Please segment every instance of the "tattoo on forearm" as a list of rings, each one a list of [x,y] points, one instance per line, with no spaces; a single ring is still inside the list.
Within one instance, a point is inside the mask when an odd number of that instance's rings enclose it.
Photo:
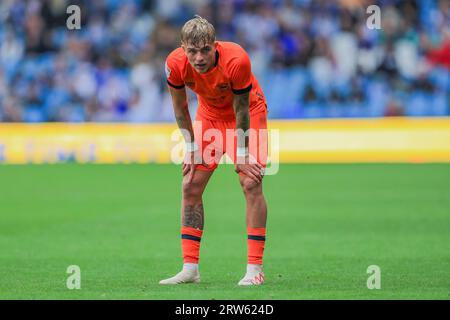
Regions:
[[[185,140],[190,142],[192,141],[193,133],[192,124],[189,112],[186,106],[186,109],[184,109],[180,111],[175,113],[175,116],[178,127],[181,129],[187,130],[189,132],[189,136],[184,136]]]
[[[190,227],[198,229],[203,229],[204,212],[203,205],[201,202],[200,204],[194,205],[187,205],[184,207],[183,218],[183,223],[182,221],[183,226]]]
[[[245,134],[250,126],[249,103],[249,93],[235,96],[234,103],[234,107],[236,118],[236,129],[242,129]],[[244,139],[238,137],[238,147],[248,146],[248,136]]]
[[[178,125],[179,128],[186,128],[188,124],[188,123],[187,119],[185,115],[176,115],[176,121]]]
[[[249,128],[250,120],[248,111],[246,112],[245,111],[237,113],[236,118],[236,127],[243,130],[244,132],[248,130]]]

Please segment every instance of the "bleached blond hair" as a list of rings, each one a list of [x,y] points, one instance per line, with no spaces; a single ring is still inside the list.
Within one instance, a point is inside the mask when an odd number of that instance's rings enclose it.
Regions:
[[[216,38],[215,35],[215,30],[214,26],[205,19],[199,16],[200,15],[195,15],[193,19],[190,20],[185,23],[181,30],[181,42],[184,44],[203,45],[214,42]]]

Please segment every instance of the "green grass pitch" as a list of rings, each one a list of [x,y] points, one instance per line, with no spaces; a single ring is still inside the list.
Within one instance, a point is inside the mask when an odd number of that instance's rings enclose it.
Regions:
[[[0,299],[450,299],[450,166],[443,164],[364,164],[333,165],[317,164],[282,165],[279,174],[265,177],[265,192],[269,207],[265,262],[266,284],[259,287],[238,287],[237,283],[244,274],[246,263],[245,203],[236,175],[230,165],[223,165],[216,171],[204,195],[205,229],[202,241],[200,267],[202,281],[199,285],[161,286],[157,282],[179,271],[181,265],[180,234],[180,167],[172,165],[68,165],[0,166]],[[69,290],[66,286],[68,265],[78,265],[81,269],[81,290]],[[369,265],[378,265],[381,270],[381,290],[368,290],[367,285]]]

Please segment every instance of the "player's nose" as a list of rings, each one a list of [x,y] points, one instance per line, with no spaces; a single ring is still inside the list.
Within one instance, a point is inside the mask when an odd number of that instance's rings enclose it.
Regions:
[[[205,61],[204,57],[200,55],[196,57],[195,60],[196,63],[204,63]]]

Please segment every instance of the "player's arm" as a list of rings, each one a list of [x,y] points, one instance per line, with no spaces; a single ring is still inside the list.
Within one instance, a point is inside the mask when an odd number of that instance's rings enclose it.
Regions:
[[[199,153],[198,147],[194,140],[194,134],[192,122],[188,107],[187,97],[185,88],[174,88],[169,85],[169,91],[171,96],[175,116],[178,127],[182,133],[186,143],[186,155],[182,169],[183,176],[189,173],[188,182],[191,182],[193,178],[196,164],[203,162]]]
[[[189,112],[187,98],[186,90],[184,87],[181,89],[177,89],[169,86],[169,90],[172,100],[175,118],[177,123],[178,127],[182,133],[186,143],[188,144],[194,142],[194,135],[191,117]]]
[[[233,99],[233,107],[235,112],[236,122],[236,128],[238,132],[237,146],[239,150],[248,150],[248,135],[243,134],[249,129],[250,124],[249,105],[249,92],[241,94],[234,94]]]
[[[252,164],[249,160],[249,139],[248,130],[250,126],[249,101],[249,91],[241,94],[234,94],[233,101],[233,107],[235,112],[237,136],[237,151],[236,172],[242,172],[255,181],[259,184],[262,180],[261,172],[262,168],[260,164],[255,161]]]
[[[236,172],[242,172],[250,178],[259,183],[262,179],[262,166],[251,158],[249,154],[249,142],[248,131],[250,127],[249,102],[249,97],[252,87],[252,81],[251,62],[246,52],[242,50],[229,66],[229,71],[233,96],[233,106],[236,119],[237,139]]]

